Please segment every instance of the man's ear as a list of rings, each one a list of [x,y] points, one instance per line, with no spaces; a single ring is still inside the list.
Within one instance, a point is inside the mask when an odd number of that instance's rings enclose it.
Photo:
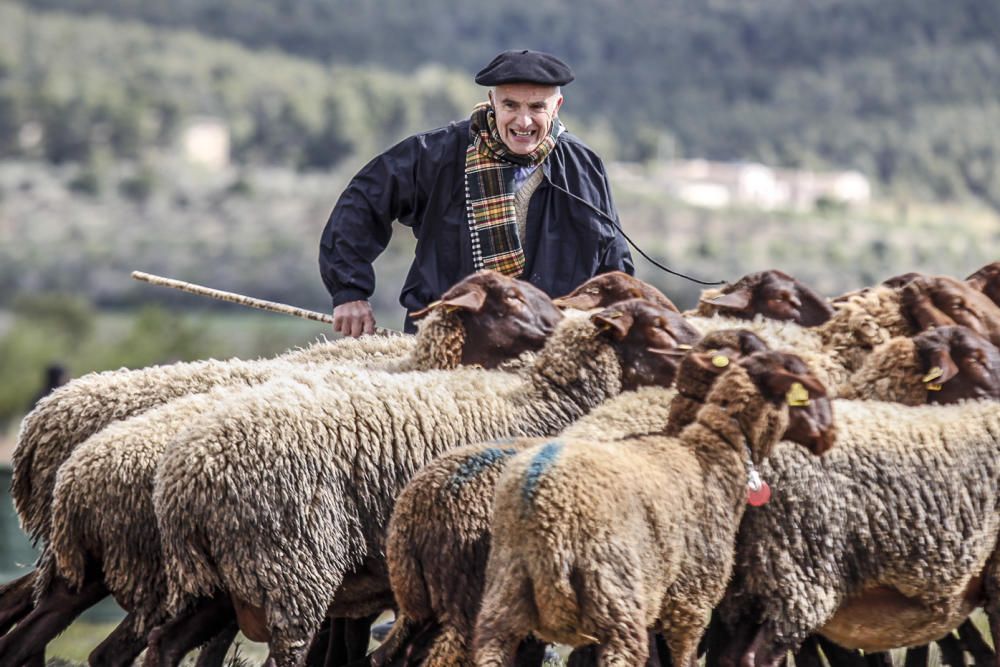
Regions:
[[[493,90],[492,88],[488,90],[488,98],[490,105],[491,106],[495,108],[495,103],[494,99]]]

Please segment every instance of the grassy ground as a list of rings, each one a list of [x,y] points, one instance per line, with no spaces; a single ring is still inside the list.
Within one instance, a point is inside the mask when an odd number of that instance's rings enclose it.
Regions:
[[[49,645],[46,655],[48,667],[83,667],[86,663],[87,656],[111,631],[115,627],[116,623],[93,623],[78,621]],[[267,650],[265,645],[251,642],[240,635],[230,651],[230,664],[235,666],[242,661],[244,665],[256,666],[262,664],[266,657]],[[188,667],[194,664],[194,655],[185,660],[184,667]]]

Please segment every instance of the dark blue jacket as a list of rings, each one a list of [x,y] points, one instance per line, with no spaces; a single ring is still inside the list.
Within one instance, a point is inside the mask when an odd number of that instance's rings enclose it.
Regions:
[[[453,284],[474,271],[465,202],[464,157],[471,139],[468,120],[407,138],[367,164],[349,184],[333,210],[322,235],[319,260],[321,276],[336,305],[370,297],[374,290],[373,260],[388,246],[395,220],[411,228],[417,240],[414,259],[399,298],[406,311],[418,310],[436,299]],[[622,236],[600,212],[617,221],[618,217],[602,162],[596,154],[570,133],[563,132],[542,166],[545,176],[530,200],[524,246],[526,265],[522,277],[552,296],[564,295],[592,276],[612,270],[634,273],[630,254]]]

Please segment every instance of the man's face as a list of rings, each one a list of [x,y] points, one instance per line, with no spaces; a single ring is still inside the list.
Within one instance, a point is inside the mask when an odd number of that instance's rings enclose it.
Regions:
[[[526,155],[535,150],[548,134],[563,100],[557,87],[525,83],[497,85],[489,94],[495,112],[497,125],[501,140],[515,154]]]

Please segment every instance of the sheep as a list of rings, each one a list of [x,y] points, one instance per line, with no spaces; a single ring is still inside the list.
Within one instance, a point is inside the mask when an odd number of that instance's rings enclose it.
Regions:
[[[385,575],[382,548],[386,523],[397,492],[420,466],[455,445],[509,435],[553,433],[621,390],[631,364],[652,366],[662,356],[654,346],[671,338],[663,324],[671,312],[642,300],[629,300],[586,318],[566,319],[558,326],[524,378],[475,370],[424,373],[417,377],[360,375],[348,392],[317,389],[308,392],[280,383],[193,423],[161,460],[157,473],[154,503],[161,533],[173,609],[181,609],[191,597],[225,591],[232,599],[244,634],[268,642],[277,665],[296,665],[323,616],[362,615],[381,608],[392,598],[370,600],[355,589]],[[360,567],[368,577],[345,576]]]
[[[376,653],[376,664],[385,664],[401,650],[403,642],[416,634],[418,641],[407,649],[409,656],[420,655],[424,666],[470,665],[472,629],[479,607],[489,548],[493,498],[496,482],[512,456],[536,444],[532,441],[508,440],[466,446],[445,454],[420,470],[399,495],[390,521],[386,545],[388,572],[398,611],[393,631]],[[676,392],[661,384],[625,392],[601,405],[562,431],[559,437],[616,439],[663,430]],[[734,358],[767,348],[752,332],[718,331],[693,344],[696,350],[715,349]],[[686,395],[677,401],[678,413],[670,423],[672,427],[683,418],[687,424],[695,417],[689,408],[679,409],[685,400],[700,404],[711,383],[696,384],[691,370],[687,370]],[[680,330],[676,338],[683,349],[695,341],[688,331]]]
[[[908,317],[919,327],[924,329],[933,327],[958,324],[966,326],[987,338],[995,345],[1000,346],[1000,307],[982,292],[975,289],[968,283],[948,276],[923,276],[914,279],[901,288],[901,302]]]
[[[987,296],[996,304],[1000,307],[1000,262],[993,262],[983,267],[966,278],[966,282],[975,289],[981,291]]]
[[[998,348],[982,336],[964,326],[944,326],[927,330],[910,338],[899,336],[876,348],[860,369],[853,374],[850,381],[831,394],[839,398],[880,400],[915,405],[930,403],[954,403],[960,400],[996,397],[1000,386],[1000,364],[998,360]]]
[[[952,405],[907,406],[869,401],[836,400],[838,447],[820,462],[799,455],[793,448],[779,446],[761,472],[780,490],[768,505],[748,511],[739,533],[733,582],[719,610],[728,626],[753,630],[735,637],[727,664],[772,665],[814,631],[842,645],[872,651],[925,643],[951,631],[984,599],[993,633],[1000,630],[994,571],[1000,516],[997,511],[1000,470],[1000,410],[994,400],[975,400]]]
[[[406,637],[419,633],[420,645],[409,648],[410,655],[428,649],[425,665],[467,664],[472,625],[479,605],[490,539],[489,531],[495,482],[513,455],[531,445],[505,442],[474,445],[450,452],[422,469],[398,496],[386,540],[389,574],[399,611],[399,624],[377,657],[383,664],[395,655]],[[991,344],[962,326],[930,330],[911,339],[895,338],[875,350],[863,368],[840,391],[854,398],[863,396],[916,404],[938,400],[950,402],[966,398],[976,398],[1000,391],[1000,376],[984,377],[982,362],[997,354]],[[563,437],[601,437],[607,441],[663,429],[673,435],[691,421],[709,386],[694,391],[690,372],[684,395],[674,398],[675,391],[657,386],[624,393],[600,406],[562,432]],[[737,357],[767,348],[764,342],[749,331],[722,330],[705,336],[694,349],[718,349]],[[927,380],[933,367],[945,368],[932,382]],[[434,623],[435,630],[416,629]]]
[[[9,646],[20,645],[26,650],[38,650],[52,633],[56,617],[63,625],[79,612],[77,605],[107,593],[108,587],[125,608],[138,611],[130,623],[136,630],[121,640],[134,647],[127,649],[113,642],[96,653],[140,651],[138,635],[155,616],[165,594],[151,499],[153,472],[160,453],[173,436],[194,415],[206,412],[214,402],[240,393],[236,387],[220,386],[209,392],[181,398],[105,428],[76,449],[61,469],[54,510],[51,546],[43,553],[36,592],[46,603],[9,638],[0,639],[0,657]],[[461,282],[444,294],[439,315],[429,318],[413,346],[423,364],[435,357],[457,361],[471,356],[485,366],[498,367],[503,355],[538,347],[561,315],[544,294],[530,285],[485,271]],[[309,368],[277,359],[258,370],[257,381],[283,376],[295,381]],[[66,605],[71,596],[64,583],[52,581],[56,565],[72,587],[82,589],[81,601]],[[333,371],[346,366],[328,365],[314,366],[328,371],[322,378],[330,382]],[[123,488],[107,487],[106,480],[124,476]],[[66,607],[68,613],[54,616],[46,610]],[[496,337],[503,337],[504,346],[494,344]]]
[[[655,627],[663,634],[676,665],[693,665],[698,641],[713,605],[722,596],[732,562],[732,542],[748,498],[749,471],[766,458],[789,422],[785,403],[824,397],[824,389],[794,356],[775,352],[759,352],[732,363],[714,384],[695,420],[677,436],[654,435],[620,442],[556,439],[514,457],[498,482],[484,600],[475,628],[475,664],[485,667],[509,664],[518,641],[532,631],[539,639],[577,646],[599,644],[601,665],[642,665],[648,657],[647,629]],[[724,356],[695,352],[690,355],[705,371],[729,363]],[[825,436],[811,444],[812,454],[821,454],[831,442]]]
[[[620,271],[612,271],[595,277],[583,284],[566,296],[557,298],[553,301],[562,308],[571,308],[583,311],[604,307],[614,303],[632,298],[642,298],[675,312],[680,312],[670,299],[653,286]]]
[[[817,326],[803,328],[794,321],[779,321],[758,316],[747,322],[716,314],[709,318],[688,314],[689,321],[703,333],[721,328],[742,326],[757,332],[773,349],[792,349],[806,361],[824,384],[832,388],[848,384],[851,374],[860,369],[873,349],[895,337],[911,336],[933,326],[963,324],[996,342],[991,332],[1000,337],[1000,314],[984,296],[963,282],[941,276],[916,276],[897,287],[879,286],[850,294],[833,303],[834,313],[830,319]],[[755,282],[746,281],[741,298],[759,304],[762,298],[753,298],[755,287],[771,298],[770,312],[789,313],[800,312],[795,303],[782,305],[775,302],[794,296],[792,291],[765,289],[768,282],[762,279]]]
[[[833,309],[821,295],[784,272],[773,269],[746,275],[735,283],[729,284],[720,289],[707,290],[701,297],[697,309],[690,314],[705,317],[721,314],[740,319],[750,319],[759,314],[770,319],[793,321],[804,327],[818,326],[829,320],[834,314]]]

